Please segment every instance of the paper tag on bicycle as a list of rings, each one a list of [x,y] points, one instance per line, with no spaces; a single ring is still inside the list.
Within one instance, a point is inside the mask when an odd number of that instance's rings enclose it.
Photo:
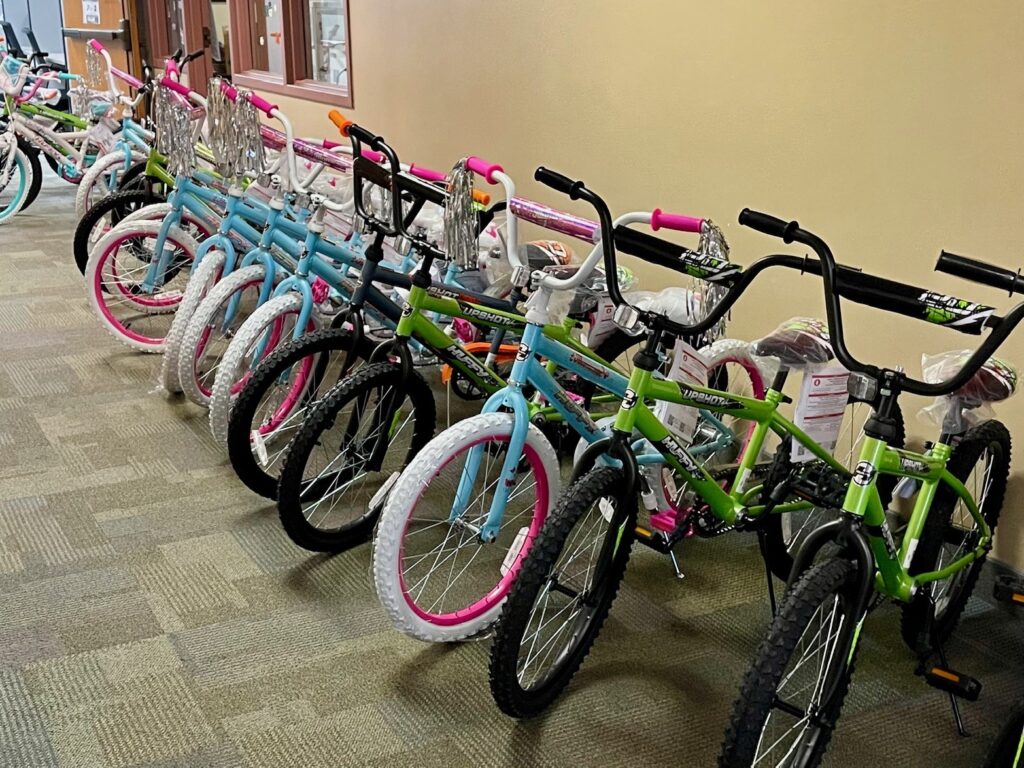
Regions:
[[[595,349],[617,328],[614,322],[615,304],[608,296],[601,296],[593,315],[593,321],[587,336],[587,344],[591,349]]]
[[[812,439],[830,452],[835,446],[839,436],[848,399],[847,382],[850,373],[837,363],[833,362],[816,369],[812,368],[805,373],[795,413],[795,424]],[[795,462],[805,462],[815,457],[811,452],[794,440],[791,451],[791,460]]]
[[[500,570],[502,576],[506,576],[510,571],[512,567],[515,563],[523,546],[529,531],[529,527],[522,527],[518,532],[503,561]]]
[[[89,135],[90,140],[100,148],[103,154],[111,152],[116,146],[117,140],[112,131],[104,122],[100,122],[93,127]]]
[[[673,349],[673,361],[668,374],[669,378],[683,385],[707,387],[708,375],[708,367],[700,353],[682,339],[677,339]],[[692,443],[698,420],[698,410],[692,407],[660,401],[653,412],[686,446]]]
[[[251,430],[251,440],[261,466],[266,467],[269,462],[269,456],[265,442],[261,433],[257,430]]]

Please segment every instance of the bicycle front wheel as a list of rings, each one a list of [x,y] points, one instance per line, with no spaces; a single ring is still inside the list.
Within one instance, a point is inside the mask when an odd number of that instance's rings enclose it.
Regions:
[[[362,368],[338,384],[311,410],[293,441],[284,460],[278,492],[278,509],[285,531],[298,546],[314,551],[335,552],[367,540],[380,512],[389,482],[419,453],[434,432],[435,406],[432,391],[417,371],[403,378],[400,367],[391,363],[379,363]]]
[[[375,538],[373,572],[378,596],[395,626],[407,634],[431,642],[452,642],[477,634],[493,623],[558,493],[560,482],[558,461],[553,448],[536,425],[530,424],[512,487],[505,487],[501,475],[516,420],[511,413],[486,413],[458,422],[429,443],[403,473],[388,495]],[[507,502],[494,537],[485,541],[481,534],[498,488],[507,492]]]
[[[227,445],[229,457],[237,475],[248,488],[267,498],[276,499],[281,470],[287,447],[313,408],[330,389],[341,380],[341,371],[353,371],[359,366],[359,359],[368,357],[373,347],[364,339],[357,345],[350,330],[338,328],[318,331],[283,344],[257,366],[239,393],[228,417]]]
[[[722,768],[748,768],[753,765],[811,768],[819,765],[825,754],[847,692],[853,669],[852,645],[856,624],[863,618],[857,615],[856,565],[846,559],[830,559],[814,565],[788,590],[743,682],[738,700],[734,705],[719,763]]]
[[[540,713],[561,694],[585,658],[607,616],[626,569],[636,525],[636,501],[622,497],[625,479],[620,468],[599,467],[584,475],[566,491],[526,558],[498,623],[490,658],[490,687],[499,709],[512,717],[529,717]]]
[[[1022,701],[1011,714],[1009,719],[1000,732],[984,764],[984,768],[1021,768],[1024,764],[1024,701]]]

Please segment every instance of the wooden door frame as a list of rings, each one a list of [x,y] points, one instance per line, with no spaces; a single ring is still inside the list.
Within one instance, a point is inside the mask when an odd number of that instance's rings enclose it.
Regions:
[[[205,46],[207,38],[204,34],[204,27],[212,34],[213,19],[208,0],[166,0],[170,3],[180,2],[183,6],[183,44],[186,54]],[[213,73],[212,60],[212,50],[207,50],[205,55],[188,64],[187,75],[189,84],[192,89],[206,95],[208,82]]]

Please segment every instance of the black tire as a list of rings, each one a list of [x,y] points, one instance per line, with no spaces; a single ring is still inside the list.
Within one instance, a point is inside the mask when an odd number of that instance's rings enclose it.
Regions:
[[[352,372],[358,365],[352,355],[359,359],[366,359],[372,350],[372,345],[364,339],[359,348],[352,352],[353,340],[352,333],[344,329],[326,329],[307,334],[279,346],[256,367],[239,394],[231,410],[228,427],[228,454],[237,475],[249,489],[262,496],[273,499],[277,497],[281,462],[270,459],[262,463],[253,449],[252,432],[259,426],[255,423],[260,417],[261,405],[274,385],[285,372],[308,357],[317,356],[316,365],[311,383],[302,394],[302,404],[289,414],[288,419],[294,426],[291,430],[279,428],[275,433],[275,443],[282,444],[291,438],[305,417],[325,393],[337,383],[337,379],[326,375],[329,367],[340,372],[340,356],[349,355],[347,364]]]
[[[929,652],[946,641],[957,625],[980,574],[985,558],[981,557],[946,580],[933,583],[931,596],[920,592],[902,608],[901,632],[905,643],[919,654]],[[977,489],[969,487],[979,504],[981,513],[994,534],[1004,500],[1008,478],[1011,443],[1009,432],[1001,422],[990,420],[969,429],[953,450],[946,468],[956,477],[966,484],[975,467],[987,452],[990,456],[987,492],[979,501]],[[949,486],[940,483],[909,569],[911,575],[934,571],[948,544],[970,550],[977,534],[957,526],[954,517],[959,499]],[[933,597],[944,604],[936,606],[934,620],[929,622]],[[957,558],[943,559],[943,567]]]
[[[762,523],[765,533],[765,559],[772,573],[778,578],[784,581],[789,579],[794,560],[793,556],[798,548],[802,538],[795,539],[784,532],[782,515],[771,514]],[[889,475],[881,475],[876,482],[882,506],[888,509],[899,478]],[[893,414],[897,430],[895,435],[889,444],[894,447],[904,447],[906,436],[903,414],[897,403]],[[834,514],[827,510],[819,510],[816,519],[811,519],[807,532],[834,518]],[[792,439],[788,438],[783,441],[778,450],[786,456],[787,461]],[[853,461],[858,457],[854,454]]]
[[[519,718],[537,715],[549,706],[568,685],[592,646],[606,618],[624,575],[635,534],[637,501],[621,497],[624,484],[622,469],[598,467],[577,480],[562,496],[525,559],[498,621],[490,657],[490,688],[495,701],[503,713]],[[540,647],[564,647],[542,678],[531,680],[527,674],[530,656],[537,644],[536,636],[555,619],[544,620],[553,595],[570,598],[563,611],[577,601],[579,614],[569,613],[572,625],[559,630],[571,632],[566,641],[550,646],[557,634]],[[573,531],[601,525],[601,521],[608,522],[605,531],[597,531],[592,541],[602,540],[596,566],[585,571],[584,577],[594,574],[593,582],[581,586],[572,596],[565,591],[573,576],[559,569],[560,556],[567,549],[571,552],[565,565],[576,564],[575,553],[569,540]],[[527,637],[538,604],[542,612],[532,642]],[[609,521],[600,505],[610,499],[614,505]],[[525,664],[521,665],[521,653],[528,644]]]
[[[163,202],[162,198],[144,190],[127,190],[115,192],[106,196],[90,208],[77,225],[73,237],[73,251],[76,264],[80,272],[84,275],[93,243],[93,232],[106,216],[110,216],[110,227],[116,226],[127,215],[149,204]]]
[[[994,742],[984,764],[984,768],[1016,768],[1015,762],[1019,754],[1024,759],[1024,719],[1024,701],[1020,701],[1016,706]]]
[[[796,680],[795,687],[804,679],[795,675],[801,669],[818,671],[827,665],[808,664],[798,652],[801,641],[821,608],[832,598],[843,619],[842,627],[850,627],[861,618],[854,615],[857,601],[856,566],[845,559],[831,559],[818,563],[804,573],[784,597],[767,635],[756,652],[752,666],[745,676],[738,699],[734,705],[719,760],[720,768],[748,768],[757,760],[768,758],[781,739],[773,740],[774,732],[765,733],[771,726],[773,717],[790,718],[778,726],[785,732],[791,721],[799,722],[799,718],[777,705],[780,701],[809,689],[813,697],[818,690],[831,688],[840,667],[827,666],[825,685],[806,686],[786,695],[785,687]],[[803,759],[784,763],[766,759],[764,765],[788,765],[810,768],[819,765],[826,752],[848,690],[853,668],[853,659],[835,685],[835,693],[821,710],[809,737],[806,728],[796,736],[804,746]],[[821,648],[827,660],[849,659],[849,635],[836,639],[845,647]],[[798,663],[787,676],[794,655],[799,655]],[[804,713],[809,709],[786,701]],[[763,754],[758,753],[764,743],[770,750]],[[780,685],[784,690],[779,696]]]
[[[287,450],[278,489],[278,510],[285,531],[296,544],[311,551],[336,552],[366,541],[375,524],[387,494],[377,494],[391,478],[404,468],[432,437],[436,416],[433,392],[417,370],[404,380],[397,364],[385,362],[365,366],[340,382],[312,409]],[[360,447],[369,448],[364,453],[383,462],[357,499],[350,499],[345,507],[354,515],[337,526],[321,527],[309,521],[306,504],[312,510],[328,496],[337,493],[342,482],[351,489],[362,464],[343,464],[339,470],[324,475],[343,454],[338,450],[355,451]],[[401,393],[398,416],[408,410],[410,414],[398,431],[409,435],[408,447],[403,451],[389,441],[373,440],[369,445],[352,440],[353,429],[360,431],[354,416],[339,418],[349,404],[362,415],[368,413],[367,402],[375,402],[371,436],[382,429],[379,405],[393,406],[394,393]],[[337,448],[323,444],[328,434],[336,425],[343,428],[344,438]],[[319,446],[328,460],[327,466],[311,480],[306,480],[316,469],[314,453]],[[411,430],[406,429],[409,420],[414,421]]]
[[[36,199],[40,191],[42,182],[42,171],[39,157],[40,152],[34,148],[21,138],[18,138],[18,145],[28,160],[31,167],[32,178],[30,184],[25,200],[20,211],[26,210]]]

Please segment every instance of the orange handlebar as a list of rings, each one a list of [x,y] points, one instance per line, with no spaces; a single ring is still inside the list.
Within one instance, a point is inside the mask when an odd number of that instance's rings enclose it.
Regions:
[[[331,110],[328,114],[329,119],[331,120],[338,129],[342,136],[348,138],[348,129],[351,124],[352,126],[353,121],[346,118],[338,110]]]

